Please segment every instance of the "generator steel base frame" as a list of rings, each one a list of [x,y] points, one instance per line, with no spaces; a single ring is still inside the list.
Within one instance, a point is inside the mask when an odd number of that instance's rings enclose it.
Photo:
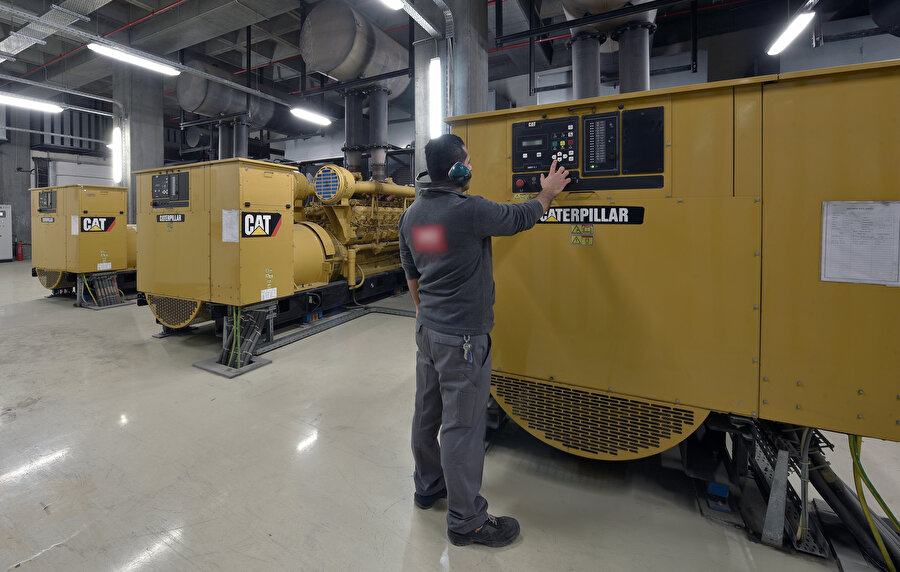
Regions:
[[[239,368],[231,368],[218,363],[214,358],[195,363],[196,367],[230,378],[272,362],[257,357],[263,354],[370,313],[382,313],[414,318],[414,312],[385,308],[369,307],[361,304],[383,298],[390,294],[407,289],[406,280],[402,268],[366,277],[359,288],[350,291],[346,280],[336,281],[321,287],[298,292],[289,297],[245,307],[259,309],[272,306],[272,311],[258,343],[251,352],[254,357],[249,365]],[[208,303],[210,315],[215,324],[216,332],[225,342],[224,325],[231,306],[213,303]],[[276,338],[276,328],[289,328],[316,314],[324,315],[330,312],[332,316],[321,324],[314,324],[305,328],[294,329]],[[193,331],[194,326],[178,329],[163,327],[163,331],[153,337],[161,338]],[[140,306],[147,305],[146,294],[140,292],[136,303]],[[342,314],[337,312],[346,309]]]

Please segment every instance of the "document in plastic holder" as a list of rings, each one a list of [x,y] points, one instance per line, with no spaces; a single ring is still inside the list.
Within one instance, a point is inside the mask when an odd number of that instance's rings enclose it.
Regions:
[[[821,273],[821,281],[888,285],[900,287],[900,202],[854,201],[825,201],[823,205],[823,227]]]

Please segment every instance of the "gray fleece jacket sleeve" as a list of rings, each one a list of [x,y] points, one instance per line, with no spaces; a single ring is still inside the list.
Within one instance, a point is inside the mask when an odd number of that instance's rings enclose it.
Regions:
[[[474,233],[480,237],[495,236],[510,236],[532,228],[543,215],[543,208],[540,202],[535,199],[531,199],[524,203],[510,204],[503,204],[484,199],[480,197],[472,197],[478,199],[473,202],[472,220]]]
[[[417,280],[421,275],[415,265],[411,251],[403,230],[403,215],[401,215],[399,230],[399,244],[401,264],[407,280]]]

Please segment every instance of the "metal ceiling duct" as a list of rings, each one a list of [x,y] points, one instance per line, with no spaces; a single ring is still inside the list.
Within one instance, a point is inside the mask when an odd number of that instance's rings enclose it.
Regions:
[[[56,30],[32,21],[17,31],[11,31],[9,36],[0,42],[0,53],[7,54],[14,56],[36,44],[42,44],[46,38],[55,34]],[[51,9],[46,12],[41,18],[66,26],[70,25],[80,20],[86,15],[91,13],[108,4],[112,0],[67,0],[56,5],[51,5]],[[0,56],[0,63],[10,58]]]
[[[600,66],[600,52],[612,52],[619,50],[620,93],[649,90],[649,60],[650,34],[655,27],[656,9],[642,14],[610,20],[597,25],[575,27],[571,29],[572,38],[571,43],[573,67],[573,90],[576,99],[599,96],[601,79]],[[564,13],[568,20],[575,20],[590,14],[604,13],[630,5],[639,5],[650,0],[562,0]]]
[[[309,71],[317,71],[341,81],[348,81],[403,69],[408,66],[408,50],[375,26],[342,0],[331,0],[317,3],[307,16],[300,37],[300,49]],[[403,92],[409,83],[407,75],[377,82],[391,91],[390,98],[395,98]]]
[[[201,77],[187,73],[183,73],[178,76],[176,86],[176,96],[181,108],[188,112],[209,116],[238,114],[248,110],[247,121],[252,128],[268,128],[277,132],[291,134],[300,133],[301,129],[286,107],[260,97],[249,95],[249,110],[248,109],[248,94]],[[187,66],[233,81],[234,75],[208,63],[197,60],[186,61]]]

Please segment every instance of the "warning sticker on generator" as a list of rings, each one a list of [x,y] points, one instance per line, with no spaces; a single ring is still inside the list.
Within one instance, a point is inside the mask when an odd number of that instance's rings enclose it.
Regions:
[[[642,224],[644,216],[644,207],[614,206],[604,207],[551,207],[545,215],[538,222],[542,224],[571,224],[575,223],[592,224]]]
[[[594,236],[588,236],[570,235],[570,244],[577,246],[593,246],[594,242]]]
[[[100,271],[107,270],[111,270],[111,263],[107,262],[103,263],[98,263],[97,266],[97,270]]]
[[[41,220],[42,223],[52,223],[55,221],[54,217],[42,217]]]
[[[594,224],[572,224],[570,231],[570,244],[577,246],[593,246],[594,242]]]
[[[262,302],[264,301],[277,298],[277,288],[269,288],[261,290],[260,298]]]

